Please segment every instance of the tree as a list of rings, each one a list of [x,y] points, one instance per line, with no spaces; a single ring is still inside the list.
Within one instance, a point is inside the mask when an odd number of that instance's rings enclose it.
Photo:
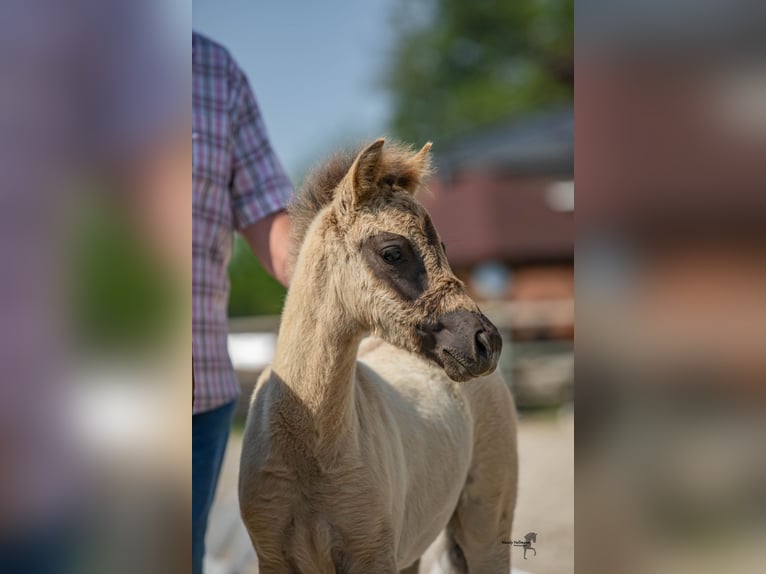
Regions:
[[[393,57],[385,79],[395,101],[391,129],[401,138],[414,142],[449,139],[473,129],[535,110],[573,101],[573,0],[432,0],[428,3],[403,0],[399,3],[394,20],[397,36]]]
[[[286,293],[286,289],[268,274],[263,268],[243,238],[238,233],[235,237],[233,253],[228,269],[230,281],[230,295],[228,313],[229,317],[237,317],[257,315],[270,315],[280,314]]]

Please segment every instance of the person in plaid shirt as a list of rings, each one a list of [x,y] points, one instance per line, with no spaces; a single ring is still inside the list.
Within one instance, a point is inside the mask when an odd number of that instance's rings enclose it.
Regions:
[[[292,194],[292,186],[270,145],[260,113],[246,77],[223,46],[193,31],[193,123],[192,127],[193,161],[193,349],[193,573],[202,572],[205,532],[239,388],[227,350],[227,308],[229,292],[227,265],[231,256],[234,230],[242,234],[267,271],[286,285],[289,223],[285,209]]]

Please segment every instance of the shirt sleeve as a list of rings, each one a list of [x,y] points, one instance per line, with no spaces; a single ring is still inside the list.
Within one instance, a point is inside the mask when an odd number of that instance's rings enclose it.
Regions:
[[[230,114],[232,125],[232,182],[230,188],[232,208],[235,228],[240,230],[273,213],[285,209],[289,202],[293,191],[292,186],[280,162],[270,144],[263,120],[248,81],[242,72],[236,65],[232,65],[231,103]]]

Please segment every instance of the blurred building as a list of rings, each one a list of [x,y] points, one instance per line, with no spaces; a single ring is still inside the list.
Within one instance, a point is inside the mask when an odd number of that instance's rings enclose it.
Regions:
[[[448,257],[453,268],[479,299],[516,302],[518,310],[535,302],[571,302],[574,295],[574,194],[573,175],[574,119],[572,108],[546,113],[496,126],[458,141],[436,155],[438,177],[430,184],[431,194],[422,198],[446,244]],[[531,322],[526,329],[519,317],[518,336],[523,338],[568,337],[573,336],[573,316],[554,312],[554,304],[543,330],[535,330]]]
[[[514,345],[505,369],[517,387],[530,377],[549,380],[551,400],[530,397],[530,403],[557,403],[571,386],[572,372],[571,350],[574,332],[574,122],[573,109],[552,110],[491,127],[458,140],[436,152],[437,175],[429,186],[432,193],[422,197],[445,243],[451,266]],[[525,386],[541,387],[545,383],[540,380]]]

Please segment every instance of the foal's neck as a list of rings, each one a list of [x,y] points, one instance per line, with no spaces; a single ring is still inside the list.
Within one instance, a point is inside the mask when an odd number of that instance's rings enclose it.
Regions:
[[[341,430],[352,428],[354,421],[354,387],[356,360],[359,344],[365,333],[344,311],[326,276],[331,272],[323,262],[321,246],[304,249],[297,263],[283,311],[275,356],[272,369],[289,387],[313,418],[315,429],[321,441],[336,438]]]

